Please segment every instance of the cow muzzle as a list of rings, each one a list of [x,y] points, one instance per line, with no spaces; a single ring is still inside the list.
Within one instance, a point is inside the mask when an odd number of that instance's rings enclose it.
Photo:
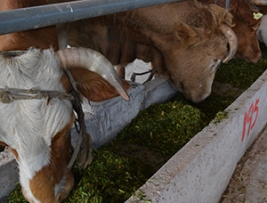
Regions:
[[[65,174],[60,182],[60,183],[55,186],[55,202],[53,203],[60,203],[67,198],[67,197],[74,186],[74,179],[71,170],[67,169],[65,173]]]

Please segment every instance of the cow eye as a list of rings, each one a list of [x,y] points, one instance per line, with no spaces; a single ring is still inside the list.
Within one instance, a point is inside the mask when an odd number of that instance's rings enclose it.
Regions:
[[[211,66],[210,74],[211,74],[218,69],[220,62],[220,60],[216,58],[215,60],[214,58],[213,64]]]
[[[211,75],[216,69],[217,71],[217,66],[212,66],[210,73]]]

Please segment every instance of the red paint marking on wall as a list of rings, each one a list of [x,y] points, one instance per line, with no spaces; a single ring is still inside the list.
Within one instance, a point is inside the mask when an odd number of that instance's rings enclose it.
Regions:
[[[245,112],[244,117],[243,126],[242,137],[242,141],[244,141],[245,137],[247,137],[249,136],[251,131],[254,127],[256,123],[258,116],[259,111],[259,107],[258,105],[260,100],[259,97],[256,101],[251,104],[247,112]]]

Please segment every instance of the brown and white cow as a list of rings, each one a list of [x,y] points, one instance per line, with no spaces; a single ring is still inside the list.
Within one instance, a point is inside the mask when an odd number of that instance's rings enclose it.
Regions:
[[[267,45],[267,31],[266,27],[267,23],[267,0],[247,0],[250,4],[253,7],[257,8],[263,16],[262,17],[261,23],[259,29],[257,31],[257,36],[260,42],[264,43],[266,47]]]
[[[267,15],[267,0],[245,0],[249,2],[252,7],[254,7],[260,11],[263,15]]]
[[[15,156],[19,166],[20,174],[20,181],[24,197],[31,203],[58,203],[63,201],[69,193],[75,183],[71,171],[67,166],[70,154],[70,130],[73,124],[75,118],[71,101],[63,98],[24,99],[26,95],[32,97],[36,94],[30,94],[31,90],[48,91],[54,91],[58,95],[67,96],[72,87],[65,72],[67,68],[77,83],[82,96],[84,96],[91,101],[99,101],[113,97],[118,95],[117,91],[127,100],[129,98],[122,85],[111,63],[100,54],[90,49],[79,48],[75,48],[57,51],[58,44],[56,30],[54,26],[34,30],[9,34],[0,36],[0,51],[8,51],[9,54],[0,52],[0,86],[1,90],[0,115],[0,145],[10,148]],[[0,3],[0,11],[38,5],[47,3],[45,1],[37,0],[7,0]],[[88,148],[79,155],[84,159],[79,159],[82,167],[85,167],[90,161],[90,146],[83,146]],[[87,137],[86,145],[91,140]],[[27,50],[25,51],[12,51],[14,50]],[[129,87],[127,83],[123,83],[127,87]],[[23,99],[11,99],[18,97]],[[25,90],[29,90],[25,94]],[[114,86],[112,87],[109,82]]]
[[[221,7],[214,5],[205,6],[196,1],[182,1],[133,10],[74,22],[69,24],[60,26],[59,31],[60,46],[64,47],[68,44],[71,46],[82,46],[91,48],[100,52],[110,60],[113,65],[120,65],[125,66],[137,58],[147,62],[151,62],[153,67],[170,81],[174,87],[183,93],[186,98],[194,102],[202,102],[211,92],[211,88],[216,70],[222,61],[227,62],[234,56],[237,48],[237,40],[235,35],[231,28],[232,24],[232,18],[231,14]],[[227,47],[230,43],[230,53],[227,57]],[[53,3],[62,1],[51,0]]]
[[[229,3],[229,10],[233,16],[233,23],[236,25],[232,28],[237,36],[238,40],[238,48],[235,57],[244,60],[248,62],[256,63],[261,57],[261,51],[257,37],[256,33],[260,25],[261,19],[255,19],[253,14],[257,12],[248,2],[248,0],[234,0]],[[216,0],[216,4],[225,8],[226,0]],[[215,2],[214,0],[197,0],[206,4],[210,4]]]
[[[20,181],[25,198],[30,202],[35,203],[52,203],[61,202],[68,194],[73,186],[73,178],[71,172],[67,167],[70,153],[70,130],[75,119],[72,104],[70,100],[52,97],[47,105],[47,98],[39,99],[21,99],[13,101],[9,103],[0,103],[0,144],[9,147],[15,156],[19,165],[20,173]],[[85,63],[92,69],[100,70],[105,73],[103,77],[109,77],[108,70],[114,67],[106,60],[107,64],[95,62],[100,56],[91,50],[78,49],[78,48],[73,49],[61,50],[55,53],[52,49],[36,49],[32,48],[22,55],[11,57],[0,54],[1,96],[7,96],[1,91],[6,90],[11,93],[14,89],[33,90],[57,91],[58,95],[65,94],[70,88],[70,83],[66,80],[66,76],[61,68],[67,69],[71,67],[71,73],[75,72],[74,78],[82,87],[84,92],[88,88],[87,98],[91,100],[90,93],[97,91],[104,91],[105,85],[95,81],[86,81],[85,78],[78,76],[75,65],[79,74],[87,74],[81,69],[85,67]],[[20,94],[32,96],[31,94],[24,92]],[[84,60],[84,56],[89,57],[89,60]],[[19,90],[14,93],[19,95]],[[89,87],[83,87],[84,83]]]

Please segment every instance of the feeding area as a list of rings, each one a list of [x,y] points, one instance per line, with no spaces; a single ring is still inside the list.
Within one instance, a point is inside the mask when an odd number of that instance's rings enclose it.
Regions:
[[[103,203],[152,203],[201,202],[206,203],[219,201],[229,182],[238,162],[266,125],[267,113],[266,93],[267,89],[266,56],[266,47],[262,43],[263,58],[258,50],[250,61],[259,61],[255,63],[249,63],[234,57],[235,53],[239,53],[235,28],[231,14],[217,5],[205,6],[196,1],[185,1],[181,3],[166,4],[148,9],[144,8],[131,11],[137,5],[145,7],[151,4],[133,4],[129,7],[111,11],[106,11],[101,15],[88,10],[89,1],[77,1],[52,7],[48,6],[40,7],[44,13],[49,12],[53,18],[50,25],[68,22],[57,27],[53,26],[48,28],[49,33],[57,33],[48,38],[49,45],[38,38],[45,32],[41,29],[36,29],[41,35],[34,34],[34,40],[29,41],[30,47],[40,46],[42,50],[14,45],[14,49],[29,50],[23,51],[2,52],[1,59],[3,70],[10,64],[18,64],[14,78],[9,74],[1,79],[3,84],[6,79],[14,79],[14,87],[18,84],[51,89],[58,93],[64,93],[63,98],[54,100],[46,96],[46,105],[41,101],[30,101],[27,107],[36,105],[43,120],[42,125],[38,127],[35,110],[28,111],[30,123],[15,126],[17,139],[10,139],[1,132],[0,143],[10,147],[0,152],[0,203],[30,202]],[[129,46],[132,52],[146,61],[152,61],[152,65],[160,74],[144,84],[127,80],[122,82],[113,67],[117,52],[121,60],[129,58]],[[89,135],[80,143],[75,116],[81,122],[81,109],[83,110],[85,123],[79,124],[81,133],[86,128],[92,139],[92,162],[86,167],[90,160]],[[70,169],[68,162],[70,151],[81,143],[74,166]],[[28,147],[18,141],[25,136],[24,130],[39,135],[31,137]],[[26,65],[29,56],[33,57],[40,68],[35,75],[28,76],[31,69],[36,72],[35,66]],[[191,11],[190,15],[184,11],[176,15],[179,20],[188,15],[182,22],[174,20],[172,13],[182,6]],[[2,119],[4,132],[14,128],[14,124]],[[17,111],[12,119],[17,123],[21,123],[23,112]],[[45,26],[41,23],[28,20],[33,28]],[[82,104],[78,100],[76,87],[84,98]],[[113,47],[115,41],[120,45],[119,52],[114,51]],[[162,25],[161,19],[170,17],[167,23],[163,23],[165,29],[160,29]],[[2,104],[2,118],[6,109],[16,110]],[[67,49],[59,49],[58,45],[63,46],[62,42],[72,47]],[[41,77],[43,73],[50,74],[51,81],[47,82],[47,78]],[[8,40],[2,40],[1,49],[6,51],[4,47]],[[199,14],[196,20],[190,18],[194,12]],[[50,123],[49,111],[56,121]],[[92,44],[99,43],[94,47],[90,47],[90,39],[94,39]],[[254,19],[258,26],[260,17],[256,15]],[[61,1],[49,0],[44,2],[57,3]],[[10,33],[20,31],[15,29],[6,31]],[[100,30],[103,35],[92,35]],[[105,67],[104,72],[97,69],[101,67]],[[72,23],[73,20],[87,19]],[[66,96],[75,101],[67,101]],[[23,100],[17,104],[28,103]],[[188,57],[192,52],[195,57]],[[71,13],[82,13],[76,16]],[[87,11],[83,15],[83,7]],[[113,14],[122,11],[126,13]],[[43,129],[42,134],[37,129]],[[11,152],[17,157],[16,161]]]
[[[233,112],[229,112],[225,109],[230,105],[265,72],[267,60],[261,59],[258,63],[254,65],[238,60],[234,60],[220,67],[216,76],[211,96],[203,102],[199,104],[193,104],[184,99],[180,93],[176,93],[170,100],[159,104],[151,104],[148,108],[141,110],[138,114],[111,142],[107,143],[93,151],[93,163],[87,168],[81,171],[76,167],[74,168],[75,180],[76,184],[68,199],[64,202],[125,202],[130,198],[129,202],[136,202],[130,200],[137,198],[141,201],[149,199],[140,187],[159,170],[180,150],[199,132],[206,127],[210,125],[219,125],[230,117]],[[17,183],[16,189],[12,191],[8,198],[10,203],[17,202],[26,202],[22,196],[20,187]],[[237,111],[243,107],[244,102],[240,102],[232,111]],[[186,163],[187,156],[190,152],[181,150]],[[218,127],[215,127],[212,137],[206,139],[212,139],[216,136]],[[195,143],[194,148],[203,148],[201,143]],[[178,167],[185,163],[176,163]],[[207,163],[204,159],[202,162]]]

